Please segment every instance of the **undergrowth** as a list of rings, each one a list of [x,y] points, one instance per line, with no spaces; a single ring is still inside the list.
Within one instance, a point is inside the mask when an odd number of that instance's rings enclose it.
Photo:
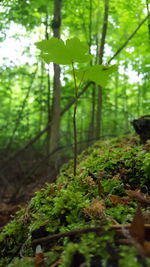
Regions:
[[[131,192],[140,192],[148,197],[149,192],[150,168],[150,142],[148,141],[145,146],[140,145],[136,137],[127,137],[115,138],[109,141],[99,141],[79,155],[78,159],[77,176],[73,177],[73,161],[71,161],[62,168],[56,184],[46,184],[42,190],[36,193],[27,207],[21,208],[14,218],[4,229],[0,236],[0,247],[1,255],[0,266],[30,266],[34,266],[35,247],[32,243],[34,239],[74,230],[101,226],[103,230],[99,233],[89,233],[70,236],[61,238],[42,244],[42,248],[45,258],[46,266],[52,266],[55,262],[56,266],[64,267],[73,266],[79,266],[84,263],[84,266],[114,266],[129,267],[148,266],[150,259],[142,257],[137,249],[133,246],[127,246],[123,244],[116,245],[116,234],[114,230],[110,230],[111,225],[123,224],[122,225],[131,223],[139,200],[131,196]],[[143,205],[142,209],[144,213],[148,206]],[[127,194],[130,190],[130,195]]]

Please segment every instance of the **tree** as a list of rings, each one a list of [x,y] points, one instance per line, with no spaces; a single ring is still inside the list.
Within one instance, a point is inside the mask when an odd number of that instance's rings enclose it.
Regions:
[[[60,106],[61,92],[60,73],[60,67],[59,65],[54,63],[54,82],[53,95],[52,114],[51,126],[50,143],[50,152],[55,151],[57,148],[59,143],[60,127],[60,114],[61,110]],[[60,38],[61,17],[61,14],[62,0],[55,0],[54,9],[54,18],[52,28],[53,26],[53,31],[54,37]]]
[[[104,49],[106,36],[107,32],[109,8],[109,0],[104,0],[104,14],[102,30],[101,40],[100,47],[98,55],[99,59],[99,64],[101,64],[103,63]],[[96,139],[98,139],[100,138],[102,122],[102,87],[100,86],[98,86],[98,97],[97,104],[96,121]]]

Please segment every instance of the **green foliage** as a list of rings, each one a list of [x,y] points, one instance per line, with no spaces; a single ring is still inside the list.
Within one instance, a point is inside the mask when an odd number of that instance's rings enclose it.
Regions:
[[[36,45],[42,52],[41,56],[46,62],[47,63],[53,62],[57,64],[61,64],[66,65],[74,63],[83,63],[91,60],[91,55],[86,55],[88,51],[88,46],[83,42],[79,42],[81,41],[77,38],[68,39],[65,45],[62,39],[59,39],[55,37],[53,37],[49,40],[44,40],[40,42],[37,42]]]
[[[70,266],[71,263],[74,255],[76,255],[76,253],[79,253],[85,258],[86,262],[86,266],[89,267],[91,266],[92,259],[95,255],[96,256],[100,258],[103,257],[102,266],[105,266],[104,263],[107,264],[110,257],[110,255],[106,253],[106,249],[107,243],[108,241],[113,243],[113,233],[110,233],[109,239],[107,235],[104,230],[104,235],[101,237],[96,236],[94,233],[88,233],[87,235],[83,235],[81,238],[80,244],[69,242],[71,243],[68,243],[64,252],[62,255],[62,258],[63,262],[59,265],[62,267]],[[76,256],[75,259],[76,261]]]
[[[9,262],[8,259],[9,258],[10,258],[15,254],[17,253],[19,248],[20,248],[27,238],[27,230],[26,226],[23,221],[23,219],[21,215],[22,212],[20,212],[20,217],[19,215],[14,218],[4,229],[2,233],[0,233],[0,248],[2,260],[0,262],[0,266],[2,266],[2,267]],[[7,250],[5,250],[5,245],[7,248]]]
[[[49,40],[45,40],[36,43],[37,48],[38,48],[42,51],[41,56],[45,61],[47,63],[53,62],[57,64],[61,64],[66,65],[76,63],[84,63],[91,60],[92,55],[87,55],[88,50],[88,46],[83,42],[82,42],[77,38],[68,39],[65,45],[62,39],[59,39],[55,37],[53,37]],[[115,66],[108,67],[104,67],[100,65],[95,65],[97,66],[90,66],[76,71],[76,74],[80,81],[89,80],[91,80],[99,84],[104,87],[105,86],[106,86],[108,80],[113,72],[117,70],[117,67]]]
[[[94,66],[90,66],[82,69],[78,71],[77,72],[77,77],[81,80],[91,80],[95,82],[103,87],[105,87],[110,77],[113,72],[117,71],[117,67],[116,65],[108,67],[107,67],[100,65],[96,65]]]
[[[1,39],[7,39],[8,34],[10,39],[10,32],[6,31],[12,23],[13,32],[11,32],[12,43],[8,40],[9,45],[20,39],[21,44],[27,42],[24,48],[24,52],[18,51],[17,59],[18,63],[13,63],[11,57],[7,56],[2,60],[1,68],[0,97],[2,105],[0,107],[0,122],[1,136],[0,145],[2,150],[6,148],[10,138],[17,123],[18,126],[11,147],[13,150],[17,150],[28,142],[30,138],[35,136],[37,132],[44,128],[47,122],[47,107],[48,103],[47,92],[47,72],[42,64],[38,63],[38,70],[36,76],[32,84],[32,89],[29,95],[21,119],[18,124],[18,115],[21,109],[23,101],[31,84],[31,75],[34,71],[30,63],[26,64],[21,60],[25,57],[33,62],[38,62],[31,48],[34,40],[32,40],[33,34],[37,38],[45,38],[46,20],[48,24],[49,39],[51,35],[50,26],[52,22],[54,2],[45,0],[30,1],[22,0],[1,1],[0,21]],[[130,121],[135,118],[148,113],[150,96],[149,87],[149,46],[147,24],[146,22],[140,29],[134,37],[116,58],[117,64],[120,66],[118,72],[113,72],[108,79],[107,87],[103,91],[103,112],[102,125],[103,135],[118,135],[122,134],[126,131],[131,131]],[[86,0],[84,1],[74,0],[70,1],[66,0],[62,8],[62,26],[61,31],[63,38],[71,40],[73,36],[77,36],[81,40],[80,45],[90,44],[90,23],[92,24],[91,35],[91,51],[94,55],[91,63],[98,62],[97,51],[97,41],[102,29],[102,18],[100,15],[104,10],[103,1],[98,4],[96,0],[92,0],[92,17],[90,22],[90,1]],[[145,16],[145,6],[143,0],[132,0],[132,6],[123,0],[118,1],[116,0],[109,3],[109,11],[108,32],[106,40],[104,59],[105,65],[112,55],[116,52]],[[78,117],[85,117],[77,122],[77,129],[82,133],[79,141],[84,142],[87,138],[87,133],[92,117],[92,105],[97,106],[96,101],[97,97],[95,94],[95,101],[92,97],[92,88],[90,88],[78,102]],[[73,96],[73,83],[68,66],[61,66],[62,80],[63,89],[61,97],[61,105],[62,109],[67,105],[69,101]],[[73,143],[73,132],[69,123],[72,108],[62,116],[61,123],[61,128],[60,143],[63,146]],[[35,147],[41,151],[42,144],[46,136],[42,136],[41,140],[36,142]],[[99,84],[103,83],[103,73],[99,72],[93,74],[99,77]],[[23,25],[23,32],[17,29],[17,25]],[[85,72],[86,79],[90,79],[91,73]],[[90,49],[89,46],[83,56],[89,57],[88,52]],[[81,68],[80,78],[83,78],[83,72]],[[77,53],[78,49],[74,49],[73,56]],[[66,155],[71,155],[69,148]],[[80,145],[81,149],[85,147],[84,144]],[[50,80],[52,85],[52,74]],[[62,45],[66,48],[66,44]]]
[[[147,177],[150,178],[150,153],[145,153],[143,163],[143,168],[142,168],[145,172],[146,170]]]
[[[18,259],[20,258],[16,259],[15,260],[15,261],[10,264],[8,264],[8,267],[20,267],[18,266],[25,267],[33,267],[34,263],[34,260],[31,258]]]
[[[112,216],[110,217],[114,216],[113,217],[117,222],[125,224],[126,223],[128,223],[132,221],[133,216],[135,212],[135,207],[131,207],[120,205],[115,206],[117,207],[110,207],[107,211],[107,215]]]
[[[134,118],[149,113],[149,102],[150,96],[149,87],[150,83],[149,76],[149,44],[147,22],[143,25],[134,37],[116,58],[119,70],[115,72],[115,67],[99,66],[85,67],[85,63],[91,61],[92,57],[87,53],[90,49],[95,54],[91,63],[98,62],[99,35],[102,30],[101,15],[104,9],[102,0],[98,5],[96,0],[92,0],[92,16],[90,22],[90,1],[67,0],[63,2],[62,17],[63,21],[61,31],[63,36],[69,38],[66,42],[50,39],[49,51],[46,40],[36,45],[41,47],[44,60],[48,63],[52,61],[67,66],[61,66],[63,85],[61,103],[62,111],[73,97],[73,83],[68,66],[73,61],[78,65],[83,64],[81,70],[76,71],[77,78],[82,81],[91,80],[105,87],[103,91],[103,105],[102,132],[104,136],[118,135],[131,131],[130,121]],[[38,229],[44,221],[48,221],[47,228],[49,232],[62,231],[96,225],[98,224],[93,216],[90,223],[82,210],[99,196],[97,185],[90,183],[92,178],[88,176],[88,171],[93,172],[98,179],[105,171],[101,181],[104,188],[105,201],[109,216],[121,221],[126,215],[130,222],[133,213],[134,205],[127,216],[127,208],[123,206],[113,207],[111,202],[107,198],[110,192],[122,196],[126,195],[122,183],[130,183],[133,188],[138,188],[144,184],[149,185],[150,173],[149,167],[150,155],[140,146],[135,147],[139,141],[131,142],[127,139],[122,142],[118,138],[109,142],[96,143],[94,147],[87,150],[78,158],[79,164],[77,171],[77,181],[74,180],[72,171],[73,163],[71,162],[65,167],[58,180],[59,186],[48,186],[42,191],[37,193],[29,208],[28,221],[23,216],[24,211],[18,215],[23,220],[15,219],[4,229],[0,236],[2,244],[1,250],[5,255],[2,265],[7,264],[12,255],[14,255],[22,243],[31,233],[33,229]],[[1,151],[8,157],[7,146],[14,133],[13,141],[11,145],[10,154],[22,147],[47,125],[47,113],[49,101],[47,95],[47,71],[42,63],[38,64],[38,70],[34,78],[34,67],[20,62],[20,66],[16,66],[9,56],[3,59],[1,68],[0,95],[1,102],[0,111],[0,122],[1,138],[0,143]],[[46,0],[29,1],[23,0],[1,0],[0,23],[1,41],[9,34],[6,30],[13,21],[13,30],[18,25],[23,25],[24,33],[30,40],[30,33],[37,34],[42,38],[45,34],[47,25],[52,25],[53,7],[54,1]],[[133,0],[131,5],[128,1],[120,0],[110,1],[107,40],[105,47],[104,62],[106,63],[135,29],[139,23],[145,16],[145,3],[141,0]],[[91,139],[95,137],[94,132],[95,124],[92,129],[92,133],[88,130],[92,120],[92,112],[96,106],[97,94],[92,87],[78,101],[78,116],[82,119],[77,122],[77,127],[80,134],[80,149],[84,149],[85,141],[91,134]],[[72,144],[73,132],[71,127],[70,119],[72,112],[72,108],[62,116],[60,143],[64,146]],[[122,251],[120,265],[125,266],[138,266],[136,254],[127,248]],[[64,247],[61,240],[59,255],[54,256],[56,251],[52,251],[53,264],[62,254],[69,258],[69,246],[79,247],[77,242],[70,245],[69,239],[65,239]],[[85,252],[88,264],[91,256],[88,247],[96,247],[98,241],[94,242],[94,238],[88,235],[88,239],[81,246],[86,247]],[[43,135],[40,141],[31,148],[36,152],[45,153],[45,136]],[[23,54],[17,55],[22,59],[24,55],[36,62],[31,49],[25,47]],[[12,40],[21,38],[21,34],[16,31],[12,35]],[[17,258],[17,265],[23,265],[24,261]],[[109,255],[104,247],[105,256],[106,260]],[[131,75],[135,76],[135,80],[131,81]],[[71,150],[65,150],[69,156]],[[70,38],[77,35],[79,38]],[[25,98],[26,102],[22,110]],[[89,48],[86,43],[91,44]],[[110,237],[105,234],[106,239]],[[52,75],[50,81],[52,85]],[[66,186],[69,181],[70,186]]]
[[[122,267],[140,267],[142,266],[141,263],[138,262],[137,256],[137,252],[135,248],[134,247],[130,247],[130,251],[126,246],[120,246],[120,250],[121,250],[120,254],[121,258],[119,262],[119,265]]]
[[[102,220],[105,226],[99,237],[92,233],[74,236],[72,242],[68,237],[59,239],[56,246],[52,246],[48,261],[50,265],[61,258],[60,266],[66,267],[70,265],[77,252],[84,257],[86,262],[86,266],[89,266],[94,258],[98,256],[102,266],[107,266],[112,259],[108,247],[115,249],[114,238],[114,233],[108,230],[114,219],[119,223],[131,223],[137,205],[135,201],[131,201],[130,206],[119,203],[114,206],[108,195],[127,196],[124,184],[129,183],[131,187],[140,187],[148,182],[147,178],[146,171],[143,167],[144,158],[148,158],[147,154],[141,145],[136,145],[136,138],[123,137],[125,138],[117,138],[107,141],[99,141],[82,153],[79,157],[79,162],[77,172],[77,177],[73,177],[72,165],[72,161],[62,168],[60,175],[56,184],[47,184],[45,188],[35,194],[37,195],[31,201],[26,211],[22,210],[18,213],[16,218],[4,228],[4,230],[0,235],[0,245],[3,256],[3,260],[1,262],[1,266],[9,261],[9,257],[15,253],[22,243],[29,239],[27,246],[24,249],[23,254],[31,257],[33,253],[29,248],[31,245],[31,237],[32,231],[38,229],[42,226],[48,231],[50,235],[63,232],[102,225]],[[136,266],[137,260],[137,252],[129,250],[129,248],[121,247],[117,253],[119,261],[122,267],[128,257]],[[103,215],[103,212],[97,218],[92,212],[89,216],[86,212],[94,200],[104,201],[106,208]],[[103,195],[99,194],[98,185],[89,175],[89,171],[94,173],[97,178],[101,177],[100,181],[104,190]],[[30,263],[30,259],[21,260],[17,258],[17,254],[11,266],[15,266],[19,263],[23,264]],[[42,249],[46,250],[45,245]],[[135,169],[133,173],[133,165]],[[45,257],[48,254],[44,253]]]

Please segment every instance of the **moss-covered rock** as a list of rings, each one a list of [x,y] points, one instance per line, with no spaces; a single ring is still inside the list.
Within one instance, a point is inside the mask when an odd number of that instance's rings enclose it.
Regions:
[[[114,139],[107,141],[99,141],[79,155],[78,162],[77,176],[73,177],[73,162],[71,161],[62,168],[56,184],[46,184],[44,188],[36,194],[27,207],[23,208],[17,213],[15,217],[4,229],[0,236],[0,247],[1,255],[0,266],[34,266],[35,251],[36,247],[32,242],[35,239],[65,232],[92,227],[102,227],[100,233],[96,233],[76,234],[60,238],[55,238],[51,241],[47,242],[41,242],[42,248],[44,254],[46,266],[51,266],[55,263],[57,264],[53,266],[61,266],[65,267],[74,266],[100,266],[144,266],[149,263],[149,258],[143,259],[138,250],[134,247],[116,244],[116,231],[110,230],[111,225],[118,224],[131,223],[137,205],[138,199],[131,199],[128,195],[128,190],[132,191],[141,192],[143,197],[148,197],[150,174],[150,147],[149,140],[144,146],[140,145],[135,137],[123,137]],[[143,206],[143,212],[148,207]],[[146,192],[142,193],[143,187]]]

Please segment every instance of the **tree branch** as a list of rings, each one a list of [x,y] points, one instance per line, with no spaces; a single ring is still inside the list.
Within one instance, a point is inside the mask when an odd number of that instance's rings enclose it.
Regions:
[[[124,43],[117,51],[108,61],[107,64],[108,64],[122,51],[126,46],[129,42],[134,36],[140,28],[150,16],[150,12],[141,22],[133,32]]]
[[[38,238],[32,241],[32,245],[35,245],[47,243],[51,241],[61,239],[59,238],[67,237],[71,236],[84,234],[92,232],[97,233],[102,232],[100,231],[104,230],[104,227],[100,226],[101,227],[91,227],[77,230],[73,230],[68,232],[66,232],[55,234],[54,235],[40,238]],[[122,231],[122,229],[129,229],[131,225],[132,224],[115,224],[117,225],[112,225],[108,230],[108,231],[111,230]],[[144,227],[146,231],[150,231],[150,224],[145,224]]]

